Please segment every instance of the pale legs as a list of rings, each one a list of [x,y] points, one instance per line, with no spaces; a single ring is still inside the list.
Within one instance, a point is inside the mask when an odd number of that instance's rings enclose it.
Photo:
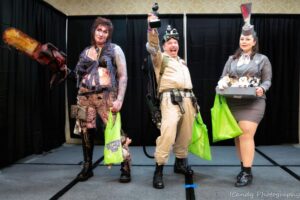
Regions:
[[[242,165],[242,169],[238,176],[237,177],[237,181],[235,184],[236,187],[246,186],[252,182],[252,178],[251,168],[253,163],[255,151],[255,147],[254,136],[256,132],[258,125],[257,123],[249,121],[239,121],[239,126],[243,132],[241,136],[235,138],[235,145],[237,150],[237,154],[240,160]]]

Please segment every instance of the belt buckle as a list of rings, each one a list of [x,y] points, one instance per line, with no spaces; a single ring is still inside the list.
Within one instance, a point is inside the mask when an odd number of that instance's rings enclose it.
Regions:
[[[97,88],[94,86],[88,87],[88,85],[84,83],[83,82],[81,86],[84,88],[91,90],[95,90]]]

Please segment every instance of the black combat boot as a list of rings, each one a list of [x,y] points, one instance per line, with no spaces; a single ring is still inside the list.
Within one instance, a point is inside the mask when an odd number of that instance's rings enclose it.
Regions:
[[[236,178],[237,180],[240,179],[243,173],[243,162],[239,162],[241,163],[241,170],[237,176]]]
[[[123,183],[127,183],[131,181],[130,166],[129,161],[125,161],[121,163],[121,170],[120,168],[121,173],[120,177],[119,182]]]
[[[174,167],[174,172],[177,173],[183,174],[186,175],[188,174],[191,175],[193,174],[193,171],[189,165],[188,166],[187,158],[177,158],[176,156]]]
[[[235,184],[236,187],[241,187],[249,185],[252,183],[253,177],[251,170],[251,167],[243,167],[243,169]]]
[[[93,156],[94,140],[95,129],[89,129],[87,133],[82,134],[82,143],[83,155],[84,161],[83,168],[79,174],[77,176],[78,181],[85,181],[87,180],[94,175],[92,169],[93,165],[92,160]]]
[[[163,177],[163,169],[164,165],[158,165],[156,162],[156,167],[153,178],[153,187],[157,189],[162,189],[164,188]]]

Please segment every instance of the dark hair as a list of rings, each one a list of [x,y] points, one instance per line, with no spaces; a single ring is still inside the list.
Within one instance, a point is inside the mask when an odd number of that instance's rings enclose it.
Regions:
[[[256,43],[252,48],[252,52],[250,56],[251,59],[253,59],[254,55],[259,52],[259,49],[258,38],[255,32],[252,35],[254,39],[254,40]],[[233,59],[239,59],[242,53],[243,52],[241,48],[239,47],[235,52],[233,56]]]
[[[100,25],[107,26],[108,28],[108,32],[109,32],[107,40],[107,42],[111,41],[112,36],[113,32],[113,25],[111,21],[112,20],[110,20],[106,18],[101,17],[97,17],[94,21],[91,29],[91,44],[94,45],[96,44],[94,37],[95,36],[95,32],[96,28]]]

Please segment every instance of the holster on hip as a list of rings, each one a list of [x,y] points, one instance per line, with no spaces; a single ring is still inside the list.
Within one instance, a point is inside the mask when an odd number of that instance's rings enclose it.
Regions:
[[[182,114],[186,113],[185,112],[185,111],[182,104],[183,102],[183,97],[181,95],[180,91],[177,89],[172,89],[170,92],[171,97],[171,101],[174,105],[178,105]]]
[[[84,120],[86,121],[87,117],[87,106],[73,105],[71,105],[71,110],[70,117],[73,118],[77,119]]]

